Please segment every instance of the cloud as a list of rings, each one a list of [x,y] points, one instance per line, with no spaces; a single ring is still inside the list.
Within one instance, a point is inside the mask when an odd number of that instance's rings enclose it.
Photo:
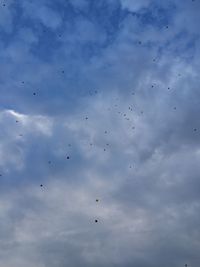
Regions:
[[[61,17],[60,16],[57,12],[53,10],[53,8],[47,6],[44,0],[40,6],[38,2],[33,2],[29,3],[24,1],[22,4],[23,4],[24,17],[25,16],[31,18],[36,23],[40,22],[45,26],[53,30],[55,30],[61,25],[62,21]]]
[[[143,1],[135,0],[121,0],[121,3],[122,7],[127,9],[131,11],[132,12],[136,12],[143,8],[149,7],[147,6],[152,2],[149,0],[141,0]]]
[[[155,1],[100,1],[96,4],[92,1],[57,1],[50,4],[46,1],[30,3],[25,2],[9,7],[10,21],[15,21],[6,35],[2,32],[0,58],[1,71],[0,76],[1,87],[0,136],[0,178],[1,182],[0,207],[0,266],[16,267],[31,266],[48,267],[61,266],[136,266],[140,267],[171,266],[199,266],[199,178],[198,180],[200,151],[199,144],[199,52],[198,15],[198,1],[183,3],[167,1],[162,3]]]

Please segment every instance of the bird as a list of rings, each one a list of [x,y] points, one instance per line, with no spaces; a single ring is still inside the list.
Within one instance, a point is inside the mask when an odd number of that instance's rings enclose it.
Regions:
[[[96,202],[99,202],[99,199],[96,199]]]
[[[68,157],[67,155],[67,159],[70,159],[69,155]]]
[[[36,94],[34,91],[33,95],[35,96]]]
[[[40,187],[43,187],[43,184],[40,184]]]
[[[95,219],[95,223],[99,222],[97,221],[99,220]]]

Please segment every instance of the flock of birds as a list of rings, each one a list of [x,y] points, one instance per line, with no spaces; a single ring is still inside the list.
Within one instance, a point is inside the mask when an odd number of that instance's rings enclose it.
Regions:
[[[128,114],[120,111],[118,111],[118,115],[119,114],[124,117],[127,121],[130,121],[130,117],[129,119]],[[92,96],[98,94],[98,91],[96,90],[92,91],[89,91],[89,95]],[[133,110],[133,106],[129,106],[128,109],[129,112],[132,112]],[[66,157],[67,160],[70,160],[70,156],[68,154]],[[35,96],[39,93],[33,92],[32,95]],[[88,122],[89,118],[87,115],[85,118],[86,122],[87,120]],[[17,123],[21,122],[17,119],[14,121]],[[108,131],[106,130],[105,129],[104,134],[108,134]],[[40,184],[40,187],[42,188],[45,186],[42,184]],[[95,219],[94,222],[97,223],[98,223],[98,219]],[[154,88],[156,86],[152,84],[151,87],[152,88]],[[116,104],[113,106],[116,108],[119,106]],[[106,143],[106,147],[110,146],[109,145],[109,143]],[[19,134],[20,137],[23,137],[23,134]],[[64,74],[65,72],[64,70],[60,71]],[[144,113],[142,109],[140,112],[142,114]],[[48,163],[49,164],[53,163],[49,160]],[[135,95],[135,92],[130,93],[133,95]],[[133,131],[135,128],[135,126],[132,126]],[[195,133],[197,130],[197,128],[194,128]],[[106,148],[104,148],[103,150],[105,153],[106,149]],[[96,202],[99,202],[99,199],[96,199]],[[23,81],[20,83],[25,84],[25,82]],[[93,144],[91,143],[88,145],[93,146]],[[169,87],[166,89],[170,90],[171,88]],[[177,108],[175,107],[172,109],[176,110]],[[157,59],[153,59],[154,63],[156,60]],[[131,164],[129,167],[130,168],[132,168]],[[71,144],[68,144],[68,146],[71,146]],[[0,174],[1,177],[3,175],[1,174]],[[177,75],[180,76],[180,74]],[[110,110],[110,108],[107,109]],[[187,267],[186,264],[185,267]],[[117,98],[116,100],[118,100]]]

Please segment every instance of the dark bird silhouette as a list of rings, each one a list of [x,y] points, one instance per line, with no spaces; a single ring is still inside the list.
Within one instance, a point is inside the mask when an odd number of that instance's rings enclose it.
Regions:
[[[95,219],[95,223],[98,223],[98,221],[99,220]]]
[[[40,187],[43,187],[43,184],[40,184]]]
[[[96,199],[96,202],[99,202],[99,199]]]
[[[67,155],[67,159],[70,159],[69,155],[68,157]]]

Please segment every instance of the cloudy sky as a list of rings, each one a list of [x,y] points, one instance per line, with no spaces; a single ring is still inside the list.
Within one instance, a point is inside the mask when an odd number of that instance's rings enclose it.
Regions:
[[[200,78],[200,0],[19,0],[2,0],[0,7],[0,267],[163,267],[200,266]]]

